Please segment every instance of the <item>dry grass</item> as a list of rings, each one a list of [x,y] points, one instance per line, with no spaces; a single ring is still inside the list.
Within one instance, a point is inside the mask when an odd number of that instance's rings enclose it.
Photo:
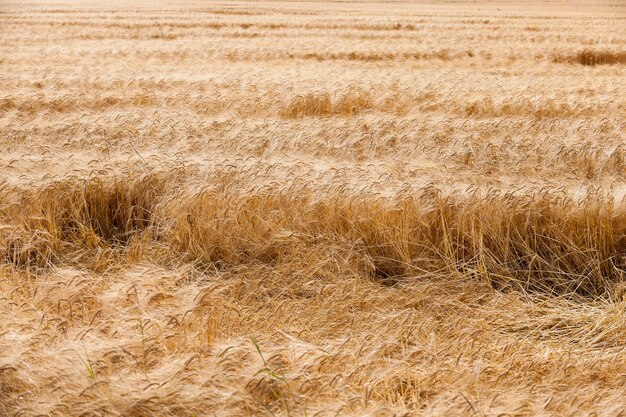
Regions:
[[[42,2],[0,4],[0,111],[0,313],[0,416],[416,415],[562,416],[593,415],[620,416],[626,409],[626,111],[624,7],[619,2],[445,3],[186,3],[87,4]]]

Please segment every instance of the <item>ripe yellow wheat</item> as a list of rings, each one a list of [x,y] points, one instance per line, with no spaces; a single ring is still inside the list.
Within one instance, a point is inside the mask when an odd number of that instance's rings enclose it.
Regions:
[[[622,415],[626,406],[626,8],[620,0],[552,2],[244,2],[48,2],[23,3],[12,0],[0,4],[0,321],[0,415],[98,416],[330,415],[511,415]]]

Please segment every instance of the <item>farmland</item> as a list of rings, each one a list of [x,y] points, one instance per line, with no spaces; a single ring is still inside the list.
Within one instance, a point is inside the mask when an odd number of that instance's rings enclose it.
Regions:
[[[7,0],[0,7],[0,416],[166,416],[285,415],[312,416],[621,415],[626,409],[626,4],[621,0],[458,2],[103,2]]]

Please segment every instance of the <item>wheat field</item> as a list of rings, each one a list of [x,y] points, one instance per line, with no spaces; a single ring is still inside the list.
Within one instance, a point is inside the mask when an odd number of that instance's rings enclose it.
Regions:
[[[0,416],[626,416],[626,4],[623,0],[448,2],[267,2],[3,0],[0,9]]]

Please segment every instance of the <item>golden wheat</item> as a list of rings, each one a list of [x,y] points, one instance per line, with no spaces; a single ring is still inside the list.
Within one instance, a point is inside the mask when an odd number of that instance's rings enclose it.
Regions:
[[[588,1],[360,3],[228,2],[217,4],[166,1],[95,4],[45,1],[0,3],[0,312],[0,416],[416,415],[437,416],[623,415],[626,411],[626,27],[626,6],[619,0]]]

